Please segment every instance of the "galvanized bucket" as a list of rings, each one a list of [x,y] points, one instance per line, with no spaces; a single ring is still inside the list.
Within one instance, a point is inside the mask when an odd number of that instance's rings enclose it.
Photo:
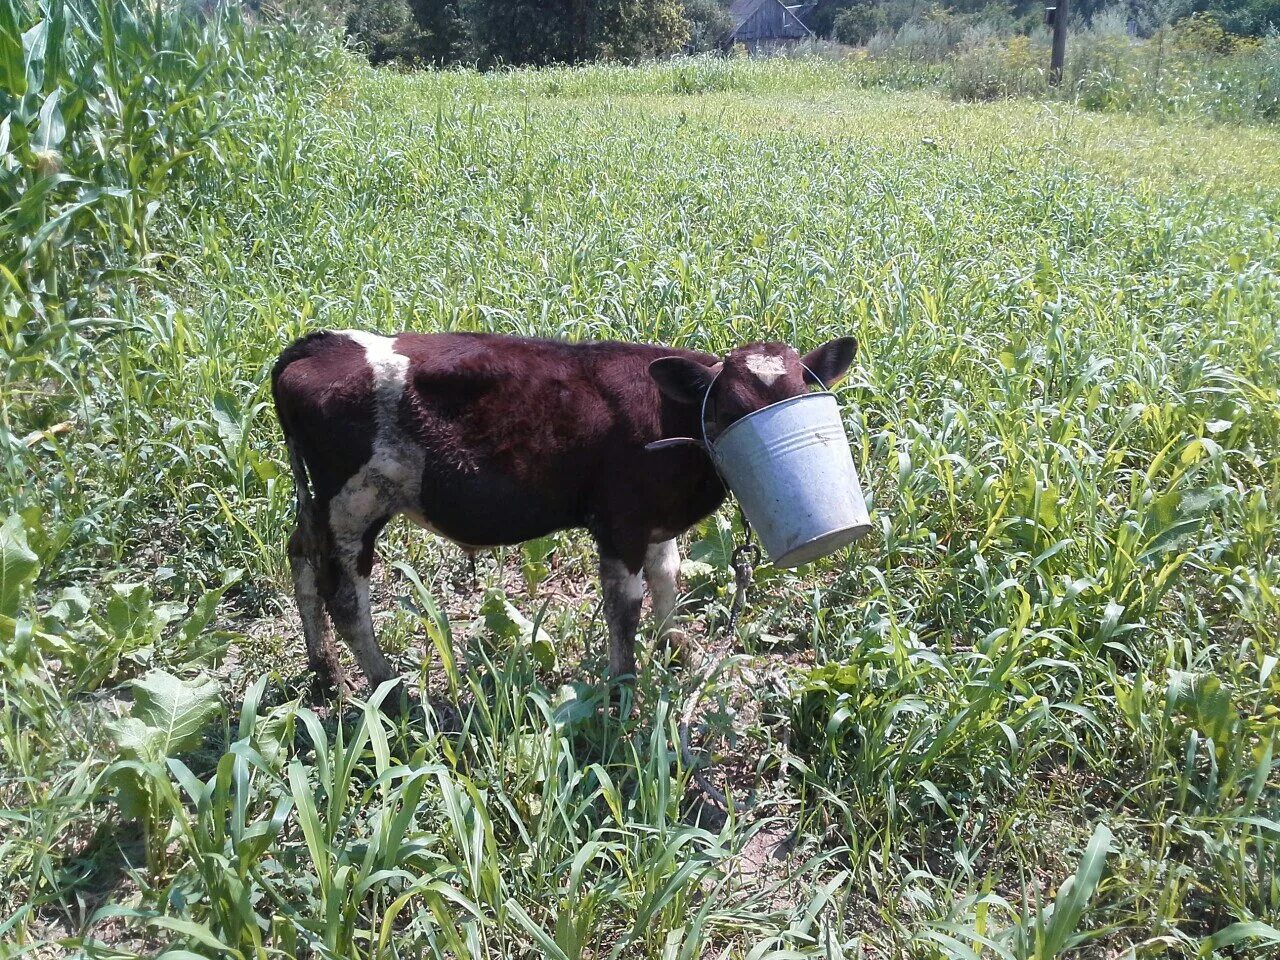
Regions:
[[[732,490],[775,566],[796,567],[827,555],[859,539],[871,530],[870,520],[835,396],[828,392],[804,394],[766,406],[733,423],[707,446],[719,472]]]

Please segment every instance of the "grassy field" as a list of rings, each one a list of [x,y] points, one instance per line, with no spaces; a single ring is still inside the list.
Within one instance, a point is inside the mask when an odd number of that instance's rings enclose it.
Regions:
[[[732,62],[490,75],[374,73],[318,35],[221,24],[181,41],[139,19],[132,56],[158,77],[68,116],[60,163],[88,188],[94,163],[120,164],[105,193],[57,224],[70,199],[6,230],[0,581],[0,955],[389,957],[964,958],[1271,956],[1280,948],[1280,776],[1276,771],[1280,601],[1280,132],[1169,122],[1028,102],[957,106],[933,94],[859,90],[829,64]],[[749,340],[784,340],[802,348],[852,332],[862,352],[840,395],[877,529],[854,549],[797,573],[762,569],[738,640],[727,642],[729,510],[688,536],[684,601],[696,662],[683,671],[645,653],[631,716],[605,710],[604,641],[586,538],[576,533],[482,558],[476,583],[455,549],[395,523],[374,580],[379,633],[433,707],[393,724],[370,703],[311,704],[283,559],[293,500],[266,384],[270,362],[290,338],[320,328],[463,330],[669,342],[720,351]],[[26,111],[32,154],[5,138],[4,187],[30,205],[51,161],[37,150],[43,100]],[[708,777],[731,793],[727,814],[702,801],[678,750],[677,720],[701,690],[693,738]]]

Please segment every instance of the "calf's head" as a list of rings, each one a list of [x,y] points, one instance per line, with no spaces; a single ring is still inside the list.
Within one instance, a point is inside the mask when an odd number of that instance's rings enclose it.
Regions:
[[[853,337],[843,337],[831,341],[801,356],[788,345],[776,343],[751,344],[734,349],[721,362],[708,366],[689,358],[667,357],[652,361],[649,371],[662,393],[679,402],[705,407],[708,434],[714,437],[736,421],[761,408],[807,392],[813,385],[830,387],[845,376],[853,361],[857,346]]]

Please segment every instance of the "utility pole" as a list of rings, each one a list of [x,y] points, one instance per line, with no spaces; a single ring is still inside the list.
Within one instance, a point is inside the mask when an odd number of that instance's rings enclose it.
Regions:
[[[1056,6],[1048,8],[1052,18],[1053,33],[1051,59],[1048,81],[1051,86],[1057,86],[1061,83],[1065,57],[1070,0],[1056,0]]]

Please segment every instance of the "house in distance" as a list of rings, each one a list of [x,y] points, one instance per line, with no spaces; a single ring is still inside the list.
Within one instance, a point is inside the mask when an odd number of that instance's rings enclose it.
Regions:
[[[729,10],[734,25],[725,42],[728,47],[741,43],[751,54],[768,54],[800,41],[814,38],[814,33],[804,22],[804,16],[814,9],[816,3],[788,5],[778,0],[734,0]]]

